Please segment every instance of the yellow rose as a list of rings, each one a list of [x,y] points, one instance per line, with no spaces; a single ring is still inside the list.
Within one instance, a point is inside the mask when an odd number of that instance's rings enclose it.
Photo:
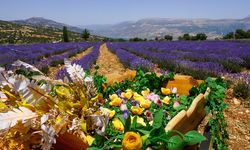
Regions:
[[[117,98],[119,98],[117,94],[112,94],[111,96],[109,95],[110,100],[112,101]]]
[[[143,108],[148,109],[150,107],[151,103],[151,101],[149,100],[144,100],[140,102],[140,106]]]
[[[162,94],[167,95],[171,94],[171,90],[168,88],[161,88],[161,90]]]
[[[122,101],[121,99],[117,97],[118,98],[113,99],[109,104],[112,106],[121,106],[119,105],[123,102]]]
[[[113,119],[112,123],[115,129],[119,131],[123,131],[124,129],[124,127],[122,123],[118,118],[114,118],[114,121]]]
[[[114,111],[116,110],[112,110],[112,111],[107,108],[100,108],[100,109],[104,114],[105,115],[109,115],[109,119],[112,119],[114,116],[116,112]]]
[[[170,97],[168,96],[166,96],[163,100],[162,102],[167,105],[171,104],[170,103]]]
[[[123,150],[140,150],[142,147],[142,142],[141,137],[139,133],[131,132],[126,132],[124,136],[124,138],[122,142]]]
[[[131,109],[133,114],[136,115],[141,115],[144,109],[137,106],[132,106]]]
[[[141,93],[144,97],[148,95],[150,92],[150,90],[148,88],[147,90],[143,90]]]

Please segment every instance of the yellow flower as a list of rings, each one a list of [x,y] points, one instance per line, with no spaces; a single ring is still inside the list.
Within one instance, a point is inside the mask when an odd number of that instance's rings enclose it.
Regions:
[[[112,106],[121,106],[119,105],[123,102],[122,101],[121,99],[117,97],[118,98],[116,98],[110,101],[112,102],[108,103]]]
[[[112,94],[111,96],[109,95],[110,100],[112,101],[117,98],[119,98],[117,94]]]
[[[162,94],[167,95],[171,94],[171,90],[168,88],[161,88],[161,90]]]
[[[140,150],[142,147],[142,142],[141,137],[139,133],[131,132],[126,132],[124,136],[124,138],[122,142],[123,150]]]
[[[138,94],[136,97],[133,97],[135,101],[137,101],[139,104],[143,101],[145,101],[145,98],[142,96]]]
[[[93,142],[95,139],[96,138],[91,137],[93,136],[87,135],[86,138],[88,145],[91,146]]]
[[[148,88],[147,90],[143,90],[141,93],[144,97],[148,95],[150,92],[150,90]]]
[[[140,106],[143,108],[148,109],[150,107],[151,103],[151,101],[149,100],[144,100],[140,102]]]
[[[132,97],[133,93],[132,90],[128,89],[128,90],[125,91],[127,92],[122,92],[121,95],[121,97],[125,98],[125,96],[128,100]]]
[[[124,127],[122,123],[118,118],[114,118],[114,121],[113,119],[112,123],[115,129],[119,131],[123,131],[124,129]]]
[[[133,114],[136,115],[141,115],[144,109],[137,106],[132,106],[131,109]]]
[[[112,110],[112,112],[110,109],[106,108],[100,108],[100,109],[104,114],[105,115],[109,115],[109,119],[112,119],[114,116],[116,112],[114,111],[116,110]]]
[[[167,105],[171,104],[170,103],[170,97],[168,96],[166,96],[163,100],[162,102]]]
[[[56,90],[57,95],[62,97],[63,96],[70,96],[70,92],[69,88],[63,86],[59,86]]]
[[[153,120],[148,123],[152,126],[153,124]]]
[[[137,119],[136,122],[144,126],[146,126],[146,123],[145,123],[143,118],[138,116],[137,115]],[[135,117],[131,116],[131,125],[132,123],[134,118]]]

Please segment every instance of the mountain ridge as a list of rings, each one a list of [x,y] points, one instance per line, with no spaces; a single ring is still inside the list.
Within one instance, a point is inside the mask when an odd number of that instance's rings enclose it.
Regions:
[[[18,20],[12,21],[19,24],[23,24],[35,26],[41,26],[51,28],[57,28],[62,29],[63,26],[67,26],[69,30],[76,32],[81,33],[84,28],[86,28],[90,30],[92,34],[96,34],[96,35],[109,37],[116,38],[126,38],[126,39],[135,37],[153,39],[156,37],[162,37],[167,34],[172,36],[176,39],[181,35],[188,33],[192,35],[201,32],[208,34],[208,39],[212,39],[220,37],[239,28],[246,30],[250,28],[250,15],[244,18],[240,19],[220,19],[198,18],[161,18],[155,17],[149,18],[145,18],[134,21],[124,21],[119,23],[113,24],[105,24],[103,25],[99,24],[89,25],[73,26],[40,17],[34,17],[22,20]]]
[[[83,30],[84,29],[80,28],[70,25],[63,23],[58,22],[51,19],[49,19],[41,17],[31,17],[31,18],[20,20],[16,20],[10,21],[18,24],[27,25],[29,25],[37,27],[41,27],[54,28],[62,29],[64,27],[62,26],[66,26],[70,31],[81,33]]]

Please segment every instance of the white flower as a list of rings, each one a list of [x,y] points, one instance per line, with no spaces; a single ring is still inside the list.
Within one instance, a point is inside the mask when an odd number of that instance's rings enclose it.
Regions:
[[[172,90],[172,93],[176,94],[177,92],[177,88],[175,86]]]
[[[121,104],[120,109],[122,111],[128,110],[127,109],[127,108],[126,104]]]
[[[83,80],[86,82],[92,82],[93,80],[93,78],[88,76],[89,77],[87,77]]]

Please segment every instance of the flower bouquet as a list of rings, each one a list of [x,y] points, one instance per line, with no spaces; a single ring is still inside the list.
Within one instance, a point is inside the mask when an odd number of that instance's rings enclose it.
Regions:
[[[8,149],[49,149],[53,147],[57,148],[80,149],[121,149],[130,150],[135,149],[181,149],[188,145],[194,145],[206,139],[196,131],[189,131],[184,134],[176,130],[166,130],[165,128],[169,121],[182,110],[187,110],[196,96],[200,93],[205,93],[206,87],[191,89],[189,96],[179,95],[178,89],[174,87],[166,88],[166,83],[174,77],[173,73],[166,74],[158,76],[155,72],[145,73],[139,69],[132,80],[125,80],[121,82],[117,82],[112,85],[106,85],[104,77],[96,73],[92,76],[77,65],[65,60],[65,65],[67,72],[64,81],[58,80],[53,80],[47,77],[34,67],[21,61],[19,61],[14,64],[19,67],[20,75],[0,68],[0,134],[1,140],[0,147]],[[77,141],[78,144],[70,143]],[[21,68],[27,71],[20,71]]]

